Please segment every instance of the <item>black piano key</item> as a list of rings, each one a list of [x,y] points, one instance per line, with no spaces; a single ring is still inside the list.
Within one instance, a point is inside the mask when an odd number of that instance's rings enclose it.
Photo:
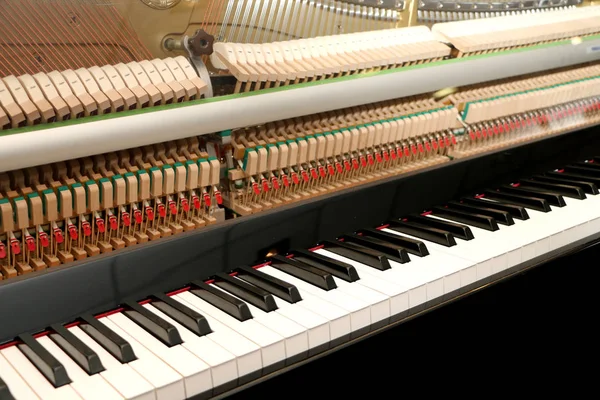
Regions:
[[[136,302],[131,301],[124,304],[125,308],[123,314],[166,345],[170,347],[184,343],[183,342],[179,333],[175,326],[174,326],[149,310],[145,308]]]
[[[354,243],[364,247],[367,247],[380,252],[387,256],[391,260],[401,263],[405,263],[411,261],[406,250],[399,246],[389,243],[387,243],[378,239],[370,237],[366,237],[353,234],[349,234],[342,237],[345,242]]]
[[[1,377],[0,378],[0,400],[15,400],[10,391],[7,384],[3,381]]]
[[[80,317],[83,323],[78,326],[119,361],[122,363],[128,363],[137,359],[130,344],[124,339],[101,322],[91,315],[87,314]]]
[[[359,280],[360,278],[354,266],[344,262],[336,260],[326,256],[309,251],[299,249],[290,251],[293,256],[293,260],[306,264],[330,273],[335,276],[346,281],[351,282]]]
[[[351,243],[346,243],[338,241],[323,241],[322,243],[326,250],[359,262],[363,264],[379,270],[386,270],[391,268],[388,258],[380,252]]]
[[[266,312],[276,311],[277,307],[273,295],[266,291],[241,280],[230,276],[225,273],[218,273],[214,278],[214,285],[215,285],[246,302],[249,303]]]
[[[564,166],[563,170],[568,173],[573,173],[581,175],[593,177],[598,178],[600,178],[600,169],[598,169],[587,167],[575,165],[569,165],[565,167]]]
[[[271,258],[271,262],[270,266],[295,277],[324,290],[328,291],[337,288],[337,286],[331,274],[309,265],[295,263],[291,260],[279,255],[276,255]]]
[[[432,210],[432,214],[436,216],[482,229],[490,231],[495,231],[499,230],[498,225],[494,218],[481,214],[455,210],[442,207],[434,207]]]
[[[47,350],[33,337],[28,334],[21,334],[17,339],[24,343],[17,345],[19,349],[29,360],[48,380],[52,385],[56,388],[69,384],[72,382],[66,371],[65,367]]]
[[[486,197],[492,200],[499,200],[502,204],[502,202],[516,205],[542,212],[550,212],[551,210],[550,206],[546,200],[538,197],[525,196],[521,195],[511,194],[504,192],[500,192],[493,190],[485,190],[484,193]]]
[[[412,214],[403,218],[410,222],[413,222],[433,228],[451,233],[455,237],[457,237],[463,240],[470,240],[475,239],[469,226],[452,222],[446,221],[442,221],[437,219],[431,218],[421,215],[416,214]]]
[[[598,188],[594,183],[575,179],[563,178],[554,176],[536,175],[532,177],[535,181],[551,183],[564,184],[581,188],[586,194],[596,195],[599,193]]]
[[[514,194],[519,195],[536,197],[544,199],[552,206],[560,207],[564,207],[566,204],[563,197],[560,195],[547,190],[537,190],[533,188],[514,187],[510,185],[502,185],[499,189],[501,192]]]
[[[405,249],[408,253],[416,255],[422,257],[429,255],[429,252],[425,244],[421,241],[406,237],[393,234],[376,229],[365,229],[358,231],[365,236],[371,236],[377,239],[392,243]]]
[[[273,294],[278,297],[279,297],[292,304],[301,301],[302,298],[298,290],[295,286],[277,278],[250,267],[242,266],[233,270],[237,273],[237,277],[244,280]]]
[[[53,341],[85,371],[90,375],[96,374],[105,370],[98,355],[82,341],[66,328],[59,324],[50,325],[51,332],[49,335],[50,339]]]
[[[253,318],[248,305],[242,301],[228,294],[209,285],[202,281],[197,280],[191,282],[192,288],[190,292],[224,312],[241,321],[244,321]]]
[[[551,171],[544,173],[545,176],[556,177],[563,179],[567,179],[580,181],[584,182],[593,183],[596,187],[600,187],[600,178],[589,176],[584,175],[576,173],[570,173],[555,171]]]
[[[447,247],[451,247],[457,244],[453,234],[447,231],[440,229],[431,227],[424,224],[413,222],[409,220],[406,221],[402,220],[394,220],[386,222],[390,225],[387,228],[398,232],[417,237],[424,240],[433,242]]]
[[[158,293],[151,296],[154,300],[151,304],[168,316],[200,337],[211,333],[212,331],[207,320],[204,316],[192,309],[162,293]]]
[[[460,199],[461,202],[468,204],[485,207],[490,207],[499,210],[505,211],[511,214],[512,217],[522,220],[526,220],[530,218],[529,217],[526,208],[521,206],[507,203],[497,202],[492,202],[476,198],[465,197]]]
[[[447,203],[447,207],[454,210],[484,215],[492,218],[498,223],[509,226],[514,225],[514,221],[512,217],[508,212],[501,210],[495,209],[491,207],[476,206],[462,203],[455,201],[451,201]]]
[[[560,194],[560,195],[577,199],[586,199],[586,196],[584,190],[578,186],[569,185],[565,183],[555,183],[541,182],[536,180],[528,179],[521,179],[519,182],[523,188],[534,188],[538,190],[547,190],[551,192]]]

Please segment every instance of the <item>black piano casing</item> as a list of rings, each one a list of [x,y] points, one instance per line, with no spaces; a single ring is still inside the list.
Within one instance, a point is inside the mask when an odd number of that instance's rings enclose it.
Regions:
[[[61,266],[0,282],[0,343],[10,340],[18,334],[42,330],[52,323],[67,322],[86,312],[96,313],[108,310],[127,300],[139,300],[152,293],[177,289],[194,279],[205,278],[217,272],[226,271],[240,265],[259,264],[268,251],[311,247],[321,240],[332,239],[343,233],[366,227],[373,227],[391,218],[412,212],[418,212],[494,183],[507,183],[513,179],[559,167],[564,163],[600,154],[600,138],[597,134],[597,126],[583,130],[563,134],[499,151],[453,161],[427,169],[401,175],[246,217],[229,220],[224,223]]]

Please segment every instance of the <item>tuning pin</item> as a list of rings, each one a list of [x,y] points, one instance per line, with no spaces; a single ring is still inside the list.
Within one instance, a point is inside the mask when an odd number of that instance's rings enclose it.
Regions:
[[[84,235],[84,236],[88,237],[91,236],[92,232],[91,226],[89,222],[84,220],[81,224]]]
[[[6,258],[7,254],[5,245],[1,242],[0,243],[0,259],[2,259]]]

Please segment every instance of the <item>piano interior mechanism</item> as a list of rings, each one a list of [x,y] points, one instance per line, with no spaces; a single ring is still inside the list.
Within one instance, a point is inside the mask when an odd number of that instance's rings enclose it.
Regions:
[[[597,239],[600,231],[598,139],[592,134],[600,119],[600,8],[580,0],[471,2],[376,0],[8,0],[0,2],[0,399],[178,399],[224,397],[533,266],[564,251]]]

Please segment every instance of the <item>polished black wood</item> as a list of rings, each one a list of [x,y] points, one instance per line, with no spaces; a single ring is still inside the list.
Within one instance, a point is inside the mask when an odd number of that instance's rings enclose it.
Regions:
[[[458,159],[424,170],[418,170],[274,209],[163,239],[134,246],[0,282],[0,321],[10,320],[11,324],[0,324],[0,342],[7,341],[24,332],[37,332],[54,323],[66,323],[85,313],[97,313],[116,308],[119,304],[144,298],[149,294],[177,289],[200,276],[208,276],[232,270],[239,266],[263,262],[267,253],[282,252],[295,248],[308,248],[324,240],[331,240],[341,233],[377,226],[388,220],[413,213],[419,213],[462,195],[545,172],[600,153],[600,136],[595,128],[591,128],[464,159]]]

